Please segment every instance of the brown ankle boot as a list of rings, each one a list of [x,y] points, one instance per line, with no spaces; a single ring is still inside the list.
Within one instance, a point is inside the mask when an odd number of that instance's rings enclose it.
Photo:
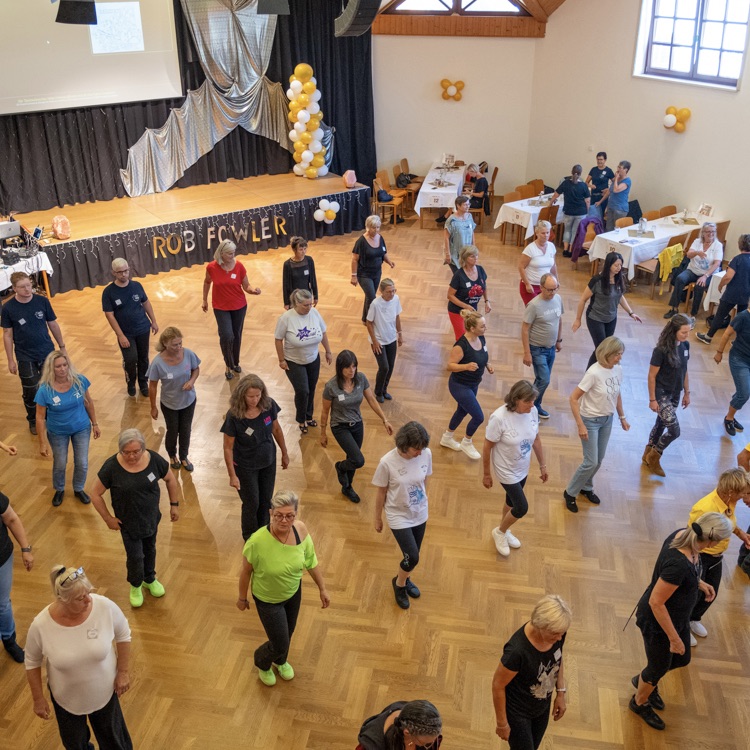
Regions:
[[[647,465],[653,474],[658,476],[665,477],[666,475],[660,463],[661,456],[656,449],[652,448],[649,452],[646,461]]]
[[[648,455],[653,447],[649,444],[647,444],[644,450],[642,457],[642,463],[648,465]]]

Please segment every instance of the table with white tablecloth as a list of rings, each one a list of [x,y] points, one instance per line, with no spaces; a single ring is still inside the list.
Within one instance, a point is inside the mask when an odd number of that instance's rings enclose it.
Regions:
[[[719,284],[721,280],[725,275],[727,271],[717,271],[711,277],[708,289],[704,295],[703,300],[703,307],[705,311],[709,312],[711,304],[718,305],[724,290],[726,288],[719,290]]]
[[[525,228],[525,238],[532,240],[534,233],[534,228],[538,221],[541,210],[548,204],[551,193],[545,196],[546,203],[540,205],[538,198],[527,199],[505,203],[501,207],[498,213],[494,228],[500,228],[505,222],[515,224]],[[559,196],[557,200],[558,212],[556,221],[562,221],[563,215],[562,209],[564,202],[563,197]]]
[[[420,225],[423,217],[421,213],[422,209],[439,208],[454,208],[456,198],[462,193],[465,180],[465,166],[444,169],[440,163],[434,163],[425,177],[416,199],[414,209],[420,216]]]
[[[601,234],[596,236],[589,251],[590,260],[603,260],[611,252],[619,252],[623,258],[623,264],[627,269],[628,280],[634,279],[636,265],[657,257],[669,244],[671,238],[690,232],[708,221],[716,220],[693,212],[687,217],[696,220],[697,224],[681,223],[682,213],[647,223],[647,232],[653,233],[653,237],[637,235],[638,225],[634,225]]]
[[[53,275],[53,269],[46,252],[39,252],[31,257],[22,259],[17,263],[10,266],[4,266],[0,267],[0,291],[10,288],[11,284],[10,278],[13,273],[20,271],[24,272],[30,275],[42,272],[43,281],[48,297],[49,291],[46,274]]]

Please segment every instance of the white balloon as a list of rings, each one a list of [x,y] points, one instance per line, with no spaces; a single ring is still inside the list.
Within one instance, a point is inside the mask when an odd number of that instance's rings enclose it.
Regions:
[[[295,131],[300,134],[306,131],[306,127],[303,123],[299,122],[298,122],[293,125]]]
[[[293,168],[293,171],[296,175],[301,176],[304,174],[304,170],[301,164],[295,164]]]
[[[286,94],[287,98],[291,101],[295,99],[296,97],[295,93],[294,92],[290,87],[288,90],[287,88]]]
[[[330,224],[333,223],[334,220],[332,219],[324,219],[324,221],[326,224]]]
[[[299,134],[296,130],[292,129],[289,133],[289,139],[293,142],[297,142],[299,139]]]
[[[340,204],[336,201],[331,201],[330,204],[330,209],[337,213],[339,212],[340,208]]]
[[[673,128],[677,121],[676,115],[672,114],[665,115],[663,120],[663,124],[665,128]]]
[[[319,208],[320,209],[315,210],[313,216],[316,221],[323,221],[325,217],[325,211]]]
[[[292,90],[296,96],[297,95],[302,92],[303,88],[303,83],[298,80],[296,80],[291,82],[290,86],[290,90]]]
[[[297,117],[298,123],[307,123],[310,119],[310,113],[305,110],[306,109],[302,109],[298,112]]]
[[[321,111],[320,110],[320,106],[317,102],[313,102],[309,104],[308,104],[306,108],[307,111],[311,114],[316,114]]]
[[[318,177],[323,177],[327,174],[329,170],[327,166],[323,165],[324,166],[318,167]]]
[[[306,149],[306,150],[302,152],[301,157],[302,161],[305,162],[311,162],[314,156],[314,154],[308,149]]]
[[[313,140],[308,147],[311,152],[315,154],[320,152],[322,149],[322,144],[318,140]]]
[[[319,208],[323,210],[324,211],[328,210],[330,207],[330,202],[326,199],[321,199],[319,202]]]
[[[322,141],[324,134],[322,128],[318,128],[314,131],[312,131],[312,137],[313,141]]]
[[[322,96],[321,92],[320,91],[316,89],[313,93],[309,95],[310,97],[310,101],[313,102],[319,102]]]
[[[457,89],[455,85],[452,85],[447,87],[446,91],[449,96],[453,97],[457,93]]]
[[[317,86],[317,81],[315,77],[313,75],[310,79],[311,82]]]

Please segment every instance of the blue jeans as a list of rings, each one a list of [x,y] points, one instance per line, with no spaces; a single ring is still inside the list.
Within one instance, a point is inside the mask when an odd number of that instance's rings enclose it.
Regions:
[[[564,243],[568,244],[572,243],[575,238],[581,219],[586,218],[586,214],[574,216],[565,214],[564,217],[564,230],[563,239]]]
[[[583,449],[583,460],[570,481],[566,490],[569,495],[576,497],[582,490],[593,491],[593,478],[598,471],[605,456],[613,422],[613,414],[607,416],[593,417],[581,417],[588,432],[588,440],[581,440]]]
[[[10,597],[13,573],[13,553],[7,561],[0,566],[0,636],[3,638],[9,638],[15,631],[15,625]]]
[[[735,354],[735,349],[731,348],[729,355],[729,367],[735,385],[736,391],[730,402],[730,406],[738,411],[743,407],[750,397],[750,362],[742,358],[739,354]]]
[[[484,420],[483,412],[477,400],[476,395],[479,383],[471,386],[455,382],[454,378],[449,378],[449,392],[457,402],[458,406],[449,423],[448,430],[454,432],[468,413],[471,417],[466,429],[466,437],[471,438]]]
[[[58,435],[48,431],[47,436],[53,455],[53,468],[52,472],[53,486],[56,491],[65,491],[66,468],[69,443],[73,444],[74,460],[73,491],[83,491],[86,481],[88,465],[88,454],[91,430],[90,426],[85,429],[70,435]]]
[[[535,377],[534,385],[539,393],[538,397],[535,402],[535,407],[540,408],[544,394],[549,385],[551,376],[551,371],[555,360],[556,352],[555,347],[543,347],[530,345],[530,349]]]

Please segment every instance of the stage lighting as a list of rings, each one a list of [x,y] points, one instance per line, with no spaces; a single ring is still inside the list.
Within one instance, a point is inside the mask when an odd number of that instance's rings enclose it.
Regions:
[[[58,23],[84,25],[97,25],[97,18],[95,0],[59,0],[59,9],[55,20]]]

